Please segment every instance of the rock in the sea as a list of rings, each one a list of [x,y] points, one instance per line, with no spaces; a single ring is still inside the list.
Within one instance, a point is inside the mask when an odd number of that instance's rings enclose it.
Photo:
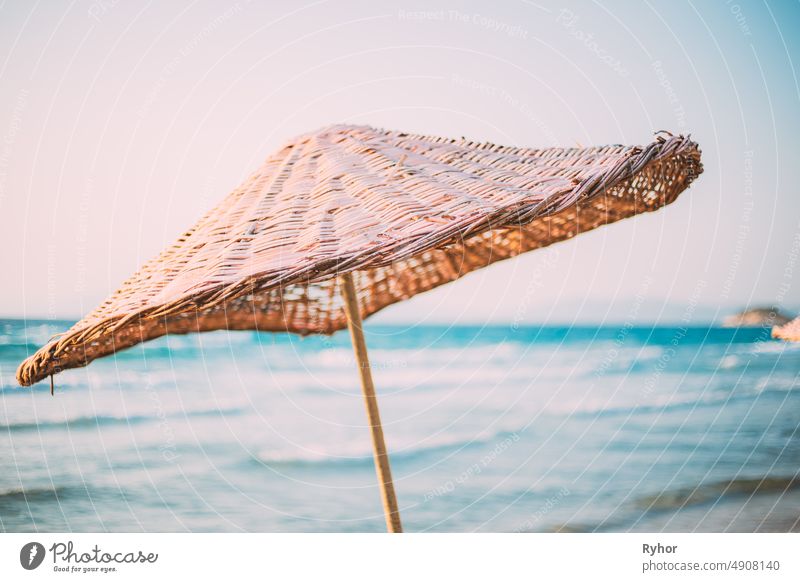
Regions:
[[[800,317],[797,318],[788,323],[773,327],[772,332],[772,337],[789,341],[800,342]]]
[[[770,327],[778,325],[783,325],[789,322],[792,318],[780,313],[779,308],[767,307],[761,308],[749,309],[727,317],[723,321],[723,327]]]

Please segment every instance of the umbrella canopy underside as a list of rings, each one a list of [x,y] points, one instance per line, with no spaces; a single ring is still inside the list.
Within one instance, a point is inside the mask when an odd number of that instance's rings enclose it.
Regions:
[[[30,385],[64,369],[84,366],[96,358],[165,334],[230,329],[330,334],[347,325],[336,280],[341,273],[352,272],[363,318],[395,303],[454,280],[472,271],[619,220],[669,204],[702,172],[698,145],[686,137],[661,134],[647,146],[529,149],[387,131],[360,126],[334,126],[294,139],[265,161],[262,167],[156,258],[149,261],[96,309],[23,362],[16,373],[20,385]]]
[[[800,342],[800,317],[798,317],[793,320],[783,325],[773,327],[771,336],[774,338],[796,342]]]

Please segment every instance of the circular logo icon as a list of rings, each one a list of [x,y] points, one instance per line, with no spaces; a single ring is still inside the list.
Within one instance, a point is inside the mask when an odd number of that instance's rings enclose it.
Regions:
[[[30,542],[23,546],[20,552],[20,562],[23,568],[27,570],[32,570],[41,565],[45,557],[45,549],[43,545],[37,542]]]

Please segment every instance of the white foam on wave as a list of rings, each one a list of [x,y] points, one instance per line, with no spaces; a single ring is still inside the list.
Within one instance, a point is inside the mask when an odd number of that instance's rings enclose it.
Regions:
[[[303,445],[296,445],[289,448],[261,448],[253,457],[265,464],[364,462],[372,462],[372,449],[367,438],[356,441],[346,442],[331,440]],[[389,449],[390,456],[396,460],[415,457],[420,455],[445,449],[456,451],[462,448],[507,440],[518,441],[521,427],[510,430],[482,430],[472,434],[461,431],[456,433],[446,432],[422,439],[418,437],[397,435],[393,436]]]

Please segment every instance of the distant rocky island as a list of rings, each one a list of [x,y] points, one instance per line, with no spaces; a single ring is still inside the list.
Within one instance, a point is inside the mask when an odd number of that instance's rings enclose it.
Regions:
[[[770,327],[778,325],[783,325],[789,322],[792,318],[780,312],[779,308],[769,307],[762,307],[745,310],[739,313],[728,316],[723,320],[722,327],[759,327],[763,326]]]

